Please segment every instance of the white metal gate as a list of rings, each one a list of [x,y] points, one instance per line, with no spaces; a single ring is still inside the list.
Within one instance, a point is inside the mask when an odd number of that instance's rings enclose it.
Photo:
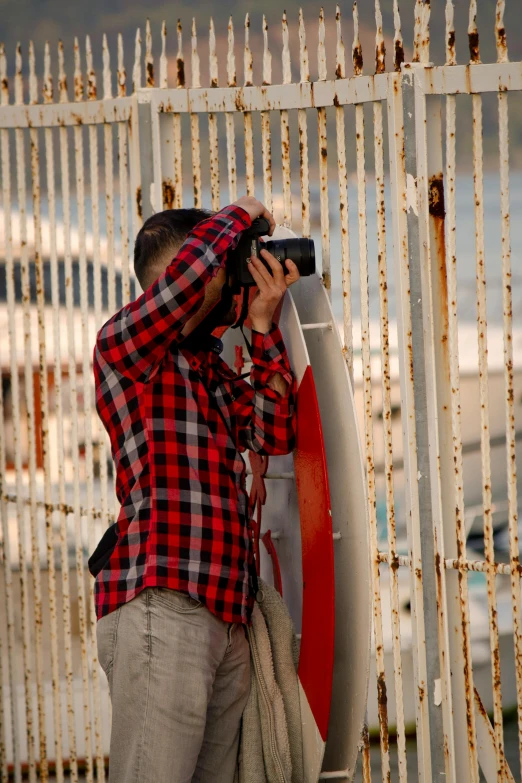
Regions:
[[[353,6],[352,76],[347,76],[343,38],[348,20],[318,17],[316,78],[312,79],[303,14],[294,30],[283,15],[280,78],[273,80],[267,23],[256,40],[247,16],[244,31],[242,84],[238,86],[233,25],[229,24],[225,83],[220,84],[218,46],[212,21],[208,41],[209,87],[201,87],[199,46],[193,24],[188,86],[181,25],[177,25],[177,57],[168,57],[166,27],[162,28],[158,80],[148,24],[143,58],[138,30],[130,95],[127,89],[122,38],[118,40],[117,79],[113,79],[108,42],[104,38],[102,85],[97,82],[89,40],[74,50],[74,100],[68,88],[63,47],[58,48],[57,90],[48,48],[40,84],[31,47],[25,72],[20,47],[16,51],[14,80],[8,82],[6,53],[0,49],[0,139],[2,190],[0,291],[5,339],[0,345],[0,453],[2,545],[0,664],[0,779],[43,778],[104,779],[110,704],[96,658],[94,608],[84,562],[116,511],[109,447],[93,409],[91,353],[97,328],[138,291],[130,261],[132,238],[144,218],[157,209],[192,204],[216,209],[245,192],[261,197],[277,219],[320,243],[323,280],[342,323],[346,356],[360,409],[369,502],[374,618],[373,687],[368,705],[369,729],[361,739],[363,780],[415,777],[405,750],[407,731],[416,733],[419,780],[479,781],[479,764],[487,781],[520,779],[522,759],[522,658],[517,484],[522,376],[521,332],[514,312],[516,276],[511,270],[510,185],[522,199],[517,172],[510,170],[508,103],[522,90],[522,64],[508,62],[503,1],[496,8],[497,63],[480,64],[476,0],[469,5],[469,64],[456,64],[453,2],[446,2],[446,64],[430,64],[430,3],[416,0],[412,62],[405,63],[398,4],[393,2],[393,71],[386,72],[382,13],[376,0],[375,73],[364,74],[357,4]],[[497,146],[494,179],[483,168],[483,103],[496,95]],[[509,706],[518,716],[517,763],[509,769],[505,753],[503,711]],[[468,120],[472,145],[468,180],[457,169],[457,142]],[[460,275],[468,254],[474,262],[473,310]],[[379,734],[380,758],[372,774],[369,736],[374,727]],[[491,222],[491,192],[498,186],[498,225]],[[459,237],[458,214],[465,228],[469,204],[471,232]],[[263,55],[257,61],[261,86],[255,86],[254,50]],[[501,259],[497,269],[486,264],[491,255]],[[502,535],[504,558],[495,551]]]

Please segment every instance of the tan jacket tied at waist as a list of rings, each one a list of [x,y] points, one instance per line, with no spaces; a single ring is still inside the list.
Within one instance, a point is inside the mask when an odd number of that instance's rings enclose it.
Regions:
[[[252,624],[248,631],[251,650],[251,692],[243,715],[241,743],[239,757],[239,783],[303,783],[303,753],[301,719],[297,671],[298,657],[298,645],[289,613],[279,593],[273,587],[260,582],[260,599],[255,605],[252,617]]]

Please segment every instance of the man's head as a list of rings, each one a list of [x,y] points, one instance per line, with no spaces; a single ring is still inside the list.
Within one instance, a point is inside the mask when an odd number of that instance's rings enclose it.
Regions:
[[[172,209],[156,213],[146,220],[139,232],[136,239],[134,251],[134,267],[136,276],[141,286],[144,291],[153,284],[175,257],[188,235],[198,223],[210,217],[212,213],[206,210],[193,208],[189,209]]]
[[[200,222],[210,217],[214,213],[201,209],[192,208],[166,210],[155,214],[146,220],[137,236],[134,251],[134,267],[136,276],[143,290],[149,288],[165,270],[176,256],[188,235]],[[220,269],[216,275],[206,286],[204,299],[198,311],[186,323],[182,333],[189,334],[211,310],[221,297],[221,290],[226,280],[225,270]],[[222,325],[232,325],[236,318],[235,302],[229,313],[223,318]]]

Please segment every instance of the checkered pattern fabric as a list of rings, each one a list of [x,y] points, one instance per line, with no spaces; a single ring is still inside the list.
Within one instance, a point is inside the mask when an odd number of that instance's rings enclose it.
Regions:
[[[202,301],[206,284],[225,262],[226,252],[236,245],[239,233],[250,225],[249,215],[240,208],[227,207],[195,228],[165,272],[138,299],[122,308],[99,330],[94,355],[97,411],[108,433],[117,476],[116,491],[121,508],[118,518],[118,542],[108,562],[95,579],[96,616],[103,617],[151,585],[181,590],[204,603],[216,615],[225,621],[248,623],[252,606],[252,556],[248,522],[248,499],[245,487],[245,463],[241,454],[247,449],[270,455],[290,453],[294,444],[294,411],[295,383],[279,329],[275,325],[268,334],[252,333],[252,357],[251,384],[239,378],[214,352],[201,351],[194,355],[178,346],[182,327]],[[266,385],[277,371],[288,383],[287,395],[281,396]]]

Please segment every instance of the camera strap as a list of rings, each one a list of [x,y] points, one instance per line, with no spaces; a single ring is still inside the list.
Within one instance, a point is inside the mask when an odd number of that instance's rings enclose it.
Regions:
[[[249,288],[245,286],[242,290],[243,294],[241,309],[239,317],[236,322],[231,328],[234,329],[240,329],[250,357],[252,359],[252,346],[245,334],[244,329],[244,324],[248,314],[249,300]],[[246,377],[250,374],[248,373],[241,377]]]

